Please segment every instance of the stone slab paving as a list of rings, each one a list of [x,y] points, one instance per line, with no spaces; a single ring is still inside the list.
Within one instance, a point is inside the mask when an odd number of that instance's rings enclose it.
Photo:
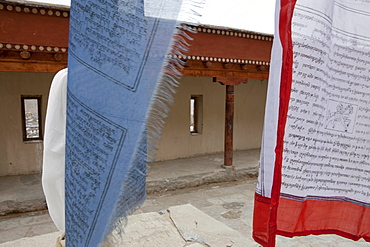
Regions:
[[[190,204],[207,215],[240,233],[244,238],[249,240],[251,244],[246,246],[259,246],[251,239],[252,225],[253,199],[256,183],[256,179],[251,180],[210,185],[196,188],[190,188],[178,191],[171,191],[149,195],[143,206],[136,212],[136,215],[147,213],[155,213],[181,205]],[[0,216],[0,243],[4,243],[3,239],[12,236],[16,239],[34,234],[44,234],[37,231],[38,229],[43,231],[54,229],[51,221],[46,219],[46,215],[33,215],[26,217],[22,217],[18,216],[13,219],[9,216],[4,222]],[[289,238],[277,236],[277,247],[302,247],[311,246],[315,247],[319,246],[340,247],[370,247],[370,243],[367,243],[362,240],[356,241],[349,240],[335,235],[323,235],[319,236],[312,236]],[[197,247],[203,243],[192,243]],[[189,219],[196,220],[198,219],[189,217]]]
[[[45,234],[50,233],[58,231],[57,230],[48,213],[49,212],[45,210],[43,211],[14,215],[4,216],[0,217],[0,244],[10,241],[27,237],[31,237]]]
[[[232,247],[252,246],[256,244],[253,241],[243,236],[243,235],[199,210],[190,204],[172,207],[168,209],[170,217],[177,229],[185,240],[189,242],[197,242],[206,246],[219,247],[234,246]]]
[[[127,223],[124,234],[120,235],[119,233],[115,232],[109,237],[110,241],[104,244],[103,247],[116,246],[148,247],[171,246],[185,246],[186,242],[181,236],[178,231],[170,221],[165,217],[157,213],[151,212],[153,213],[146,213],[130,216]]]
[[[32,237],[24,238],[14,241],[7,242],[2,244],[0,244],[1,247],[55,247],[56,245],[56,240],[60,233],[56,232],[52,232],[54,233],[50,233]]]
[[[198,209],[188,203],[187,205],[181,205],[169,208],[166,214],[162,215],[158,213],[146,213],[130,216],[124,234],[120,235],[116,232],[112,233],[109,239],[110,241],[103,244],[103,247],[114,246],[146,247],[160,247],[164,246],[183,247],[187,246],[198,247],[237,247],[252,246],[254,243],[238,232],[207,215]],[[28,246],[47,247],[54,246],[59,233],[50,233],[43,235],[21,239],[5,243],[0,245],[2,247],[30,247]]]

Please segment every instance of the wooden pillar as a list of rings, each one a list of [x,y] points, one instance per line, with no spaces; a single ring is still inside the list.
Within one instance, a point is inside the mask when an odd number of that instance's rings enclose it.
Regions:
[[[242,83],[247,83],[247,79],[235,77],[214,77],[212,81],[221,83],[222,85],[226,85],[225,113],[225,131],[224,136],[225,134],[224,147],[224,164],[221,166],[224,168],[233,168],[233,136],[234,114],[234,87]]]
[[[223,167],[226,168],[232,168],[233,166],[233,134],[234,112],[234,85],[226,85],[226,93],[225,114],[225,132],[224,153],[224,162]]]

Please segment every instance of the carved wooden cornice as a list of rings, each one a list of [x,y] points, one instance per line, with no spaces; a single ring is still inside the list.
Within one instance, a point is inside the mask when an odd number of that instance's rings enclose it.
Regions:
[[[234,78],[239,81],[246,81],[247,78],[256,79],[268,79],[270,60],[270,55],[273,39],[273,35],[262,34],[240,30],[234,30],[225,28],[206,26],[187,26],[186,30],[190,28],[194,33],[190,32],[188,33],[194,40],[190,42],[190,47],[189,52],[184,55],[169,55],[170,58],[179,58],[185,62],[185,67],[182,73],[186,76],[192,76],[215,77],[223,78],[227,77]]]
[[[68,50],[69,14],[69,7],[63,6],[41,4],[20,0],[14,1],[0,0],[0,22],[2,26],[0,32],[0,55],[1,71],[55,72],[67,66]],[[189,52],[179,56],[170,53],[169,58],[179,58],[185,62],[185,67],[182,75],[189,76],[218,77],[248,78],[267,79],[270,63],[270,53],[273,39],[272,35],[260,34],[258,33],[219,27],[186,25],[185,30],[192,30],[187,33],[193,37],[190,46]]]
[[[8,1],[0,0],[0,21],[2,26],[0,36],[0,59],[2,71],[17,71],[40,72],[55,72],[67,66],[68,48],[68,36],[69,8],[60,6],[21,1]]]
[[[35,14],[39,13],[45,16],[46,12],[42,11],[40,12],[41,8],[47,11],[50,10],[55,10],[60,13],[64,12],[68,12],[66,13],[62,13],[63,17],[68,17],[69,15],[70,7],[65,5],[38,2],[34,2],[31,0],[0,0],[0,4],[4,6],[10,11],[22,12],[23,10],[26,14],[31,12]],[[56,13],[57,16],[59,16],[59,13]],[[33,8],[37,8],[34,11]],[[47,13],[51,15],[53,14]],[[28,10],[33,9],[30,11]]]
[[[227,28],[211,26],[199,26],[197,27],[193,26],[192,28],[198,32],[199,33],[217,34],[220,35],[231,36],[244,38],[253,39],[272,42],[273,40],[273,35],[267,34],[258,33],[249,31],[240,30]]]

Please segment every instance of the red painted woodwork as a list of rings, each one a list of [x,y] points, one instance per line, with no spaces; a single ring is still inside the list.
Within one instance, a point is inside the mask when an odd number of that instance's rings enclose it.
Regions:
[[[58,16],[54,15],[50,16],[48,14],[48,9],[46,9],[46,14],[42,15],[39,13],[35,14],[31,12],[28,13],[5,10],[0,10],[0,43],[8,44],[15,44],[58,47],[68,47],[69,17]]]
[[[251,39],[241,37],[237,37],[229,35],[224,35],[208,33],[199,32],[193,35],[194,40],[190,42],[191,47],[188,54],[193,55],[207,57],[219,57],[223,58],[244,59],[252,60],[270,62],[270,54],[272,46],[272,41]]]
[[[64,14],[69,14],[69,9],[64,7],[30,3],[2,2],[3,7],[0,11],[0,53],[0,71],[55,72],[67,66],[68,52],[49,50],[38,50],[39,46],[68,48],[69,16],[65,18]],[[209,27],[200,27],[201,31],[195,34],[189,34],[195,39],[190,44],[189,52],[184,55],[188,56],[183,72],[184,76],[214,77],[225,78],[232,77],[234,81],[223,79],[224,83],[228,85],[236,85],[248,79],[268,79],[268,65],[272,45],[271,36],[261,35],[240,31],[227,30],[223,28]],[[27,51],[23,53],[23,45],[28,45]],[[201,60],[207,58],[217,58],[217,60]],[[12,49],[6,48],[7,44],[12,44]],[[28,12],[23,11],[25,7],[29,8]],[[14,9],[21,7],[21,12]],[[31,51],[31,46],[38,47]],[[13,10],[7,9],[10,4]],[[59,10],[59,16],[54,15]],[[14,45],[19,45],[16,49]],[[53,14],[49,15],[50,10]],[[225,61],[230,59],[234,61]],[[36,13],[32,12],[37,9]]]

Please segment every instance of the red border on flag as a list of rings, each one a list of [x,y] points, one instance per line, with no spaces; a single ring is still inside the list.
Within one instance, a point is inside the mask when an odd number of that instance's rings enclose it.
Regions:
[[[277,229],[277,213],[280,194],[282,173],[281,175],[282,165],[283,141],[290,97],[292,78],[293,52],[291,32],[291,24],[296,0],[281,0],[280,4],[279,21],[279,34],[282,47],[282,65],[280,85],[280,96],[279,115],[277,133],[277,142],[275,150],[275,162],[273,182],[271,195],[271,199],[255,194],[254,220],[253,225],[254,229],[253,234],[253,238],[262,245],[271,247],[275,246]]]

